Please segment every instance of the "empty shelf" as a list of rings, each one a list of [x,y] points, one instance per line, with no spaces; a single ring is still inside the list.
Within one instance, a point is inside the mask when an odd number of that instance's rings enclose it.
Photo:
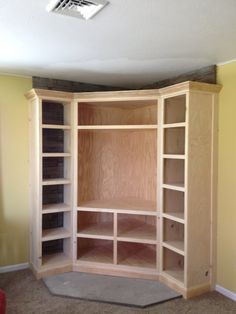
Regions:
[[[186,125],[186,123],[184,122],[180,122],[182,123],[177,123],[167,124],[163,124],[163,128],[172,128],[181,127],[185,127]]]
[[[129,243],[125,242],[122,242],[118,243],[118,265],[123,265],[136,267],[147,268],[155,269],[156,267],[156,247],[155,249],[154,245],[152,249],[151,245],[146,244]]]
[[[112,199],[108,200],[93,200],[84,202],[80,202],[78,208],[81,209],[85,209],[98,210],[98,211],[102,209],[109,211],[109,209],[113,210],[117,210],[121,209],[122,210],[133,211],[137,214],[136,210],[137,211],[150,212],[156,212],[156,203],[153,201],[142,200],[132,199]]]
[[[43,180],[43,186],[52,185],[68,184],[70,184],[71,183],[69,179],[61,178],[57,178],[59,179],[47,179]]]
[[[184,242],[182,241],[164,241],[162,245],[167,248],[175,252],[184,256]]]
[[[87,237],[87,239],[90,235],[93,238],[103,238],[112,239],[113,237],[113,222],[102,222],[104,223],[93,224],[86,226],[80,229],[77,234],[78,237]]]
[[[42,157],[69,157],[72,155],[69,153],[44,153],[43,152]]]
[[[167,212],[169,213],[164,213],[161,215],[165,218],[167,218],[177,222],[182,223],[184,224],[185,222],[184,217],[184,213],[182,212]]]
[[[86,262],[99,263],[112,264],[113,262],[113,243],[109,244],[111,245],[106,245],[94,247],[83,248],[78,248],[78,261]]]
[[[71,236],[70,232],[67,229],[63,228],[54,228],[52,229],[47,229],[42,231],[42,240],[43,242],[53,240],[67,238]]]
[[[62,212],[70,211],[71,209],[70,210],[70,205],[63,203],[59,203],[57,204],[51,204],[43,205],[42,210],[43,210],[43,214],[53,213]]]
[[[156,125],[92,125],[85,125],[83,126],[78,126],[78,130],[114,130],[121,129],[119,130],[125,129],[123,130],[132,129],[157,129],[158,126]]]
[[[172,268],[174,269],[166,270],[162,273],[166,274],[171,277],[175,279],[183,284],[184,282],[184,273],[183,269],[179,268]]]
[[[66,130],[71,129],[71,126],[69,125],[56,125],[48,124],[44,124],[43,123],[42,128],[49,129],[61,129]]]
[[[171,154],[164,154],[163,157],[165,159],[185,159],[185,155]]]
[[[141,223],[132,219],[121,219],[123,220],[118,220],[118,240],[121,241],[129,241],[129,240],[142,243],[150,243],[155,244],[156,242],[156,228],[154,225]]]
[[[70,264],[71,262],[70,258],[64,253],[62,252],[63,253],[49,254],[42,257],[42,266],[45,267],[53,267],[57,265],[59,265]]]
[[[185,190],[184,183],[170,183],[166,184],[162,184],[162,187],[165,188],[174,190],[179,191],[180,191],[184,192]]]

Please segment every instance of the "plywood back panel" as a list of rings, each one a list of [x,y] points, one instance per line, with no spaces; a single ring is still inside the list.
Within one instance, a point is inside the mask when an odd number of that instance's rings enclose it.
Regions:
[[[163,209],[164,213],[173,212],[184,212],[184,192],[177,191],[168,189],[164,189],[163,194]]]
[[[164,241],[184,241],[184,225],[177,222],[173,221],[169,219],[164,219],[163,222],[163,232],[164,230],[163,237]]]
[[[79,232],[89,225],[97,224],[101,225],[103,223],[113,223],[113,215],[112,213],[100,212],[78,212],[77,219],[78,232]]]
[[[183,256],[172,251],[166,248],[164,248],[163,257],[163,269],[165,270],[169,270],[183,269],[184,267],[184,258]]]
[[[155,216],[137,215],[122,214],[118,214],[118,225],[119,223],[119,222],[128,221],[132,227],[132,225],[141,225],[145,224],[149,225],[156,226],[156,218]]]
[[[157,100],[147,100],[145,101],[121,101],[102,103],[99,102],[95,103],[78,103],[78,125],[128,125],[151,124],[157,124]]]
[[[78,136],[78,198],[79,202],[100,199],[104,200],[109,199],[134,198],[139,199],[156,201],[157,143],[157,130],[114,130],[110,131],[79,131]]]
[[[163,172],[164,170],[164,175],[163,182],[166,184],[176,184],[176,183],[180,184],[184,184],[184,173],[185,175],[184,168],[184,160],[178,159],[164,159],[164,167]]]
[[[176,154],[180,155],[185,153],[185,128],[183,127],[179,127],[177,128],[173,128],[165,129],[164,132],[164,154]]]
[[[186,113],[186,95],[178,95],[180,96],[176,96],[165,99],[164,104],[164,122],[165,124],[178,123],[185,122],[186,120],[185,111]]]

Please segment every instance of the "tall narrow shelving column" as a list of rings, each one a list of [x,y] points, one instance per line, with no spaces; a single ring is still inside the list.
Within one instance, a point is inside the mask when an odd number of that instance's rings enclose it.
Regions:
[[[208,291],[213,287],[215,272],[214,247],[215,229],[212,224],[215,220],[216,212],[215,204],[216,182],[215,176],[216,166],[216,153],[217,147],[216,143],[217,129],[217,94],[220,87],[190,82],[188,88],[170,92],[171,87],[167,94],[163,89],[162,102],[162,113],[161,132],[162,144],[160,157],[162,170],[161,177],[161,224],[162,228],[161,237],[161,270],[160,277],[163,281],[179,291],[187,298]]]
[[[66,97],[59,96],[52,98],[46,92],[41,95],[31,95],[30,113],[31,133],[31,152],[30,165],[31,169],[30,173],[31,179],[31,205],[34,211],[31,210],[31,262],[39,278],[41,273],[45,274],[53,269],[64,271],[72,269],[72,183],[73,168],[72,155],[73,151],[72,147],[73,143],[72,138],[72,101]]]
[[[47,267],[51,264],[61,264],[71,262],[72,248],[71,249],[72,235],[72,229],[71,182],[72,167],[71,156],[71,103],[63,103],[51,102],[42,100],[42,189],[42,197],[43,201],[42,212],[42,265]]]
[[[162,247],[161,251],[162,257],[162,270],[165,275],[177,281],[178,285],[184,286],[185,276],[185,228],[185,197],[186,149],[186,94],[181,94],[170,97],[164,97],[162,100],[162,142],[161,155],[162,173],[161,178],[162,184],[161,191],[162,207],[161,211],[162,239]]]

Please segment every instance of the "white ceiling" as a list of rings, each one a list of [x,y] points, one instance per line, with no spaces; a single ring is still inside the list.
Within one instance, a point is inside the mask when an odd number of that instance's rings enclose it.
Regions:
[[[136,87],[209,65],[234,59],[236,58],[236,0],[111,0],[109,5],[91,20],[88,21],[46,12],[45,8],[50,0],[0,0],[0,72],[24,75],[31,75],[118,86]]]

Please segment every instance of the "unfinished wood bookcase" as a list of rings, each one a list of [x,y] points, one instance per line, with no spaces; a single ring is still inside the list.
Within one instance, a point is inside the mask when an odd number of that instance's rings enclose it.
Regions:
[[[215,272],[216,184],[217,144],[217,109],[219,86],[194,82],[187,82],[157,90],[124,91],[118,92],[71,93],[42,90],[32,90],[26,95],[30,103],[30,140],[31,238],[31,265],[38,278],[51,274],[68,271],[77,271],[160,280],[180,292],[187,298],[210,290],[214,284]]]

